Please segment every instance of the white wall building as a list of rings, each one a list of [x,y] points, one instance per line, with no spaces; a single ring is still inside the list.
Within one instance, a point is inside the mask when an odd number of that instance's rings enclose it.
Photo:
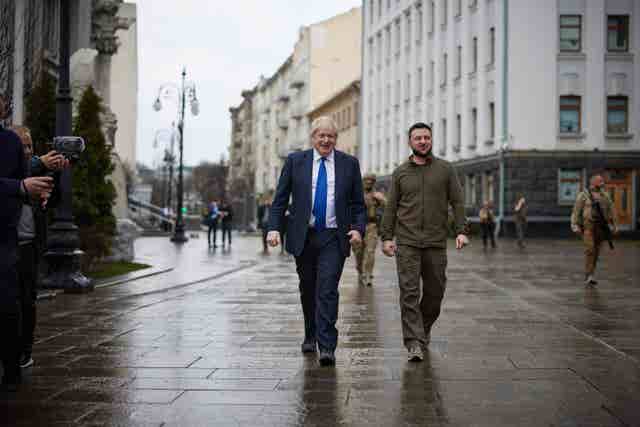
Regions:
[[[387,175],[409,155],[406,131],[417,120],[433,126],[434,154],[457,163],[470,212],[483,200],[496,200],[501,214],[506,219],[517,191],[528,193],[533,222],[547,222],[558,217],[568,218],[571,199],[594,170],[607,172],[622,224],[635,230],[638,220],[640,149],[640,62],[638,57],[640,44],[640,0],[364,0],[361,159],[364,171]]]

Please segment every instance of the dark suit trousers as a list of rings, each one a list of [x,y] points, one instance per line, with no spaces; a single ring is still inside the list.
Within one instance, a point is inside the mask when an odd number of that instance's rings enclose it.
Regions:
[[[296,258],[296,263],[299,280],[299,288],[305,323],[305,340],[316,339],[321,350],[334,351],[337,345],[338,332],[335,326],[338,314],[339,297],[338,286],[345,260],[340,247],[336,229],[328,229],[321,232],[316,232],[310,229],[307,234],[307,238],[302,254]]]
[[[21,353],[30,356],[32,352],[36,319],[37,284],[38,266],[37,251],[34,242],[19,245],[19,253],[18,272],[20,291],[21,314],[22,328],[22,340]]]
[[[19,288],[17,270],[17,254],[18,250],[17,239],[17,234],[14,230],[10,232],[2,231],[0,241],[0,356],[2,360],[4,379],[10,382],[15,382],[16,378],[20,376],[19,360],[21,348],[20,337],[20,323]]]

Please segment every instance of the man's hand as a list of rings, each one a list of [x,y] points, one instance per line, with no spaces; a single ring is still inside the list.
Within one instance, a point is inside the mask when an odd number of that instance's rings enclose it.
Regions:
[[[30,197],[35,198],[45,198],[49,195],[52,190],[53,186],[53,177],[29,177],[31,178],[26,178],[23,182],[25,188]]]
[[[467,236],[463,234],[459,234],[456,239],[456,249],[461,249],[465,246],[469,244],[469,240]]]
[[[63,155],[59,154],[55,151],[51,151],[46,154],[40,157],[40,159],[44,165],[48,170],[54,171],[58,171],[63,169],[69,166],[69,162]]]
[[[619,234],[619,230],[617,226],[615,225],[611,225],[611,232],[613,236],[617,236]]]
[[[267,235],[267,242],[271,247],[275,247],[279,245],[280,243],[280,233],[277,231],[269,231]]]
[[[391,257],[395,256],[397,249],[395,242],[391,240],[388,240],[383,242],[383,246],[382,250],[385,255],[389,257]]]
[[[386,203],[386,199],[383,193],[379,192],[374,192],[373,195],[374,198],[380,202],[384,203],[385,201]]]
[[[577,234],[581,235],[583,232],[580,226],[579,226],[575,224],[571,226],[572,231]]]
[[[350,244],[352,245],[356,245],[362,242],[362,237],[359,231],[355,230],[351,230],[346,234],[351,237],[350,238]]]

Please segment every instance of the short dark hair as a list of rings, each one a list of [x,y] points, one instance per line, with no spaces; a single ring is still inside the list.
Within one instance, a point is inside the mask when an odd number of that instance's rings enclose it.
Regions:
[[[421,122],[416,122],[416,123],[412,125],[409,129],[408,134],[409,140],[411,137],[412,132],[416,129],[428,129],[430,133],[431,134],[432,134],[432,130],[430,126],[425,123]]]

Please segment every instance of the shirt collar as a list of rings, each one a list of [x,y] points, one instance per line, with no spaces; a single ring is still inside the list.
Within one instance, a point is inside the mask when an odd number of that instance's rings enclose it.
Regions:
[[[318,151],[314,148],[313,151],[313,158],[314,162],[318,162],[321,158],[322,157]],[[331,153],[327,156],[326,156],[325,160],[327,160],[331,162],[333,162],[335,154],[335,149],[331,151]]]
[[[434,159],[433,154],[430,154],[426,159],[426,163],[424,164],[418,164],[415,162],[414,161],[414,156],[412,153],[409,158],[409,163],[414,166],[423,166],[430,165],[433,161]]]

